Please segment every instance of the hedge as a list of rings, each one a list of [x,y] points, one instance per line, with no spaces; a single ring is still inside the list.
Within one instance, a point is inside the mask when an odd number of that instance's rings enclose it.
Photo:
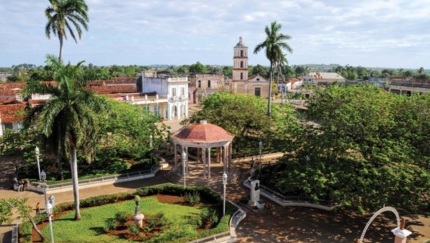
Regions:
[[[195,186],[187,186],[187,188],[177,185],[169,183],[146,187],[136,189],[136,192],[127,192],[103,195],[92,197],[80,200],[80,207],[85,208],[97,206],[101,206],[107,204],[114,203],[118,201],[133,200],[136,195],[143,197],[144,196],[149,196],[159,194],[184,195],[187,193],[199,192],[201,197],[207,200],[223,204],[223,198],[218,194],[207,187]],[[197,237],[201,238],[229,231],[229,219],[237,209],[236,206],[227,201],[226,202],[226,214],[221,219],[215,228],[201,232]],[[32,243],[32,224],[28,220],[19,225],[19,243]],[[64,203],[60,203],[53,207],[54,214],[70,210],[74,210],[74,202],[66,202]],[[37,225],[47,218],[45,213],[38,215],[33,218]],[[170,242],[178,242],[191,241],[196,239],[194,235],[187,237],[183,237]]]

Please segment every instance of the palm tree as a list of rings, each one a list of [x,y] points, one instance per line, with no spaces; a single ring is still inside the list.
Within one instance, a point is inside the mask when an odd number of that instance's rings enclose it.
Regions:
[[[64,150],[68,152],[70,161],[73,185],[75,209],[75,219],[80,220],[78,176],[76,150],[79,148],[87,148],[95,143],[98,136],[98,126],[95,117],[95,113],[106,112],[110,110],[109,106],[103,98],[96,96],[90,91],[84,89],[86,83],[79,76],[79,70],[83,60],[76,65],[69,64],[65,65],[54,56],[48,54],[46,63],[54,70],[54,76],[58,83],[57,86],[39,82],[28,85],[23,95],[28,95],[34,93],[48,94],[52,96],[47,102],[29,110],[25,119],[25,123],[26,127],[36,127],[43,135],[45,139],[41,142],[47,147],[50,147],[50,151],[56,150],[57,154]]]
[[[84,0],[49,0],[52,6],[50,6],[45,10],[45,14],[48,20],[45,28],[45,32],[48,39],[50,39],[51,32],[59,38],[60,44],[59,60],[62,61],[62,54],[63,42],[65,38],[67,41],[67,30],[72,37],[75,41],[77,43],[76,35],[72,28],[73,27],[76,29],[79,39],[81,39],[82,32],[81,25],[85,30],[89,30],[87,24],[90,21],[87,15],[88,7]]]
[[[287,50],[290,54],[294,50],[284,41],[291,39],[290,35],[286,35],[279,32],[283,26],[275,21],[271,23],[270,28],[267,25],[265,28],[266,37],[265,41],[257,45],[254,50],[255,55],[263,49],[267,50],[266,51],[266,56],[270,63],[270,81],[269,86],[268,109],[268,116],[271,117],[271,97],[272,93],[273,71],[274,67],[277,62],[281,56],[284,56],[282,49]]]

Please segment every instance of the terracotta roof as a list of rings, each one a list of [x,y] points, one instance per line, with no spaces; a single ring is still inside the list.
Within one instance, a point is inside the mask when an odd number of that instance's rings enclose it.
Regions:
[[[26,106],[25,102],[20,104],[0,105],[0,117],[2,121],[2,123],[10,123],[14,122],[21,121],[24,119],[24,110]]]
[[[133,93],[137,92],[137,88],[135,86],[127,85],[122,85],[118,86],[90,86],[85,87],[85,89],[94,91],[96,93],[101,94],[105,94],[124,93]]]
[[[101,86],[111,84],[135,84],[136,82],[136,78],[134,77],[119,77],[115,80],[95,80],[87,82],[87,85],[90,86]]]
[[[26,83],[24,82],[5,82],[0,84],[0,89],[10,89],[8,90],[18,88],[23,89],[25,87]]]
[[[14,98],[0,98],[0,105],[4,105],[13,104],[22,103],[18,101]]]
[[[226,131],[222,128],[216,125],[212,124],[206,123],[206,121],[201,121],[200,123],[192,124],[188,126],[172,136],[175,139],[191,142],[209,143],[213,142],[222,141],[228,141],[233,140],[234,136]]]

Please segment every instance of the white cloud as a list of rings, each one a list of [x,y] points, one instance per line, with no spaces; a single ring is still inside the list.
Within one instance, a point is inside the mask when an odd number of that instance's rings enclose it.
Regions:
[[[289,64],[322,63],[355,64],[365,66],[418,67],[425,66],[430,50],[428,30],[430,23],[430,5],[427,0],[366,0],[358,1],[336,0],[286,0],[282,1],[270,0],[216,0],[208,1],[186,0],[179,1],[169,0],[121,0],[88,0],[90,21],[89,30],[76,45],[71,39],[65,43],[64,50],[65,59],[75,62],[86,59],[97,65],[122,64],[150,64],[155,63],[178,64],[189,64],[198,61],[207,64],[232,64],[232,47],[237,43],[238,37],[242,36],[252,52],[254,46],[264,40],[264,27],[275,20],[283,24],[283,32],[293,37],[289,44],[294,48],[294,53],[288,56]],[[46,39],[44,29],[46,22],[44,11],[49,4],[48,0],[30,0],[12,1],[0,0],[0,44],[3,53],[0,62],[0,66],[8,66],[25,62],[29,63],[42,64],[46,53],[58,53],[59,44],[56,38]],[[250,63],[268,65],[263,54],[249,56]]]

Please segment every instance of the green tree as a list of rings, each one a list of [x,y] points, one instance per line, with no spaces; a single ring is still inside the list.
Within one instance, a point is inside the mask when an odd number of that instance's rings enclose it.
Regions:
[[[271,100],[272,92],[273,72],[274,66],[283,54],[283,49],[292,54],[293,49],[284,41],[291,39],[290,35],[286,35],[279,32],[283,26],[275,21],[270,24],[270,29],[267,25],[265,29],[266,36],[267,34],[265,41],[257,45],[254,50],[254,55],[264,49],[266,50],[266,56],[270,63],[270,75],[269,92],[267,113],[270,118],[271,114]]]
[[[267,68],[259,64],[258,64],[252,68],[252,73],[250,74],[255,75],[259,75],[266,78],[268,76],[267,73]]]
[[[232,76],[232,66],[224,66],[222,69],[222,73],[223,73],[225,77],[229,77]]]
[[[49,0],[51,5],[45,11],[45,15],[48,20],[45,28],[45,32],[48,39],[50,40],[51,32],[59,38],[60,43],[59,60],[62,61],[62,53],[63,43],[66,38],[67,41],[67,30],[70,34],[77,44],[77,39],[75,33],[72,28],[73,26],[76,30],[77,34],[80,40],[82,34],[82,30],[81,26],[86,30],[88,30],[88,25],[89,19],[87,14],[88,10],[88,7],[84,0]]]
[[[94,147],[98,137],[98,126],[95,117],[95,113],[103,113],[109,111],[109,106],[104,99],[100,98],[90,91],[84,89],[86,82],[79,77],[79,70],[83,60],[76,65],[69,64],[65,65],[54,56],[48,54],[46,62],[54,71],[54,76],[58,83],[57,88],[45,83],[38,83],[28,86],[24,93],[27,94],[35,93],[50,94],[51,98],[45,103],[28,110],[28,114],[25,118],[25,122],[27,129],[34,126],[44,135],[42,143],[49,149],[58,153],[64,150],[68,152],[71,168],[75,208],[75,219],[80,220],[78,175],[76,149],[81,148],[88,150]]]
[[[270,168],[274,171],[283,171],[271,176],[273,182],[283,193],[294,192],[318,202],[333,200],[343,206],[351,207],[362,212],[371,211],[379,208],[387,202],[408,211],[415,211],[428,205],[429,201],[427,197],[430,177],[429,162],[429,146],[424,141],[429,138],[430,95],[419,95],[410,97],[394,95],[372,85],[354,85],[342,86],[332,85],[325,89],[317,92],[316,96],[310,99],[306,119],[318,123],[302,122],[304,129],[289,145],[289,151],[281,161],[278,168]]]
[[[191,65],[189,69],[190,72],[193,73],[207,73],[207,67],[199,62],[195,62],[197,63]]]

